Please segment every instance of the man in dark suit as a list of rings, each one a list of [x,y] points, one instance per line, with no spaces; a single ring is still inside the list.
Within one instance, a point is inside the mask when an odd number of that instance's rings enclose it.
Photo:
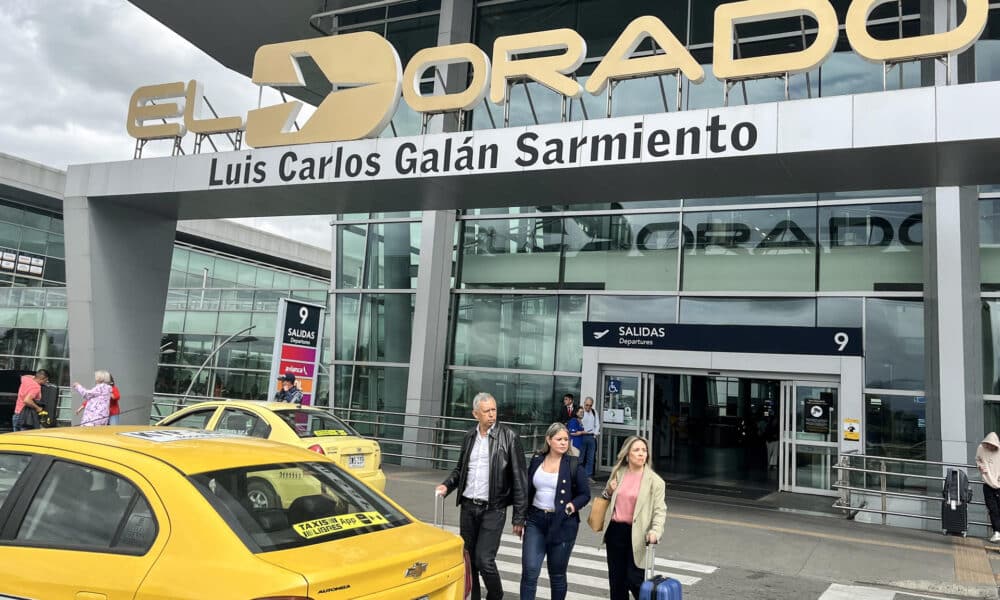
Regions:
[[[574,395],[571,393],[566,393],[563,397],[563,403],[558,412],[558,421],[564,424],[568,424],[569,420],[575,416],[577,409],[577,407],[574,402]]]

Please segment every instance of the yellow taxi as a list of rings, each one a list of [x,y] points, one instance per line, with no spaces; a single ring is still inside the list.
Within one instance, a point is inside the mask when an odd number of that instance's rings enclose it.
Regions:
[[[378,442],[361,437],[356,431],[329,411],[322,408],[281,402],[266,402],[223,400],[197,403],[165,417],[156,425],[193,428],[272,440],[299,446],[327,456],[373,488],[384,492],[386,479],[381,467],[381,451]],[[259,480],[249,492],[254,502],[263,508],[273,507],[278,496],[271,481]]]
[[[338,465],[300,448],[270,441],[189,429],[124,426],[39,429],[0,435],[0,591],[28,599],[73,598],[91,600],[337,600],[350,598],[467,600],[471,593],[470,564],[459,537],[418,521],[385,496],[347,475]],[[279,498],[282,508],[258,509],[246,500],[248,482],[256,476],[281,472],[309,484],[281,490],[308,489],[310,493]]]

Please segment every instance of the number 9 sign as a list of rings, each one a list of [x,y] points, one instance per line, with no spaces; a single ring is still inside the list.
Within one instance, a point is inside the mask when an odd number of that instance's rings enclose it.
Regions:
[[[299,310],[300,324],[304,324],[308,318],[309,314],[308,307],[302,306]]]
[[[834,336],[834,342],[838,347],[838,352],[843,352],[847,346],[850,340],[850,336],[845,332],[837,332]]]

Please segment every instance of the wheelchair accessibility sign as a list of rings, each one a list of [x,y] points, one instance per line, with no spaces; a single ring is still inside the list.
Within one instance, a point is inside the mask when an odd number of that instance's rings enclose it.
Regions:
[[[616,379],[608,379],[607,390],[609,394],[617,394],[621,393],[622,386],[621,385],[621,381]]]

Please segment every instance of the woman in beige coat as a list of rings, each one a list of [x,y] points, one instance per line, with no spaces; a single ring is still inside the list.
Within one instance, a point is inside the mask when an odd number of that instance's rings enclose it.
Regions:
[[[995,543],[1000,542],[1000,488],[1000,448],[1000,439],[995,432],[990,432],[981,443],[977,449],[976,462],[982,477],[984,499],[994,534],[988,541]]]
[[[610,600],[627,600],[629,592],[637,599],[639,595],[639,589],[644,579],[644,568],[647,544],[656,544],[662,536],[666,513],[665,494],[665,483],[652,469],[648,455],[649,444],[643,437],[631,436],[625,440],[603,494],[605,498],[610,499],[610,521],[603,540],[607,547],[607,558],[610,589]]]

